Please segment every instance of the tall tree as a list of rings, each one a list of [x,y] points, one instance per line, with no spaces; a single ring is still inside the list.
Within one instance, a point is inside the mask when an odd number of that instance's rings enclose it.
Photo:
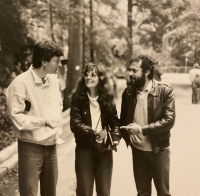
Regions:
[[[52,7],[51,0],[49,0],[49,13],[50,25],[50,29],[51,37],[52,41],[55,41],[53,29],[53,18]]]
[[[199,23],[200,16],[199,12],[198,12],[200,4],[199,4],[195,1],[190,0],[185,2],[186,8],[183,13],[182,13],[178,15],[165,26],[166,32],[163,37],[163,50],[166,50],[167,47],[170,46],[172,51],[171,53],[173,57],[182,60],[182,62],[184,62],[186,57],[188,58],[188,62],[191,66],[194,62],[198,62],[200,60],[199,56],[200,52],[199,39],[200,41],[200,21]]]
[[[82,68],[82,50],[83,44],[82,40],[83,22],[83,12],[84,4],[83,0],[71,0],[70,3],[70,11],[71,15],[69,25],[69,40],[68,45],[69,43],[68,63],[68,68],[67,85],[64,102],[64,108],[67,108],[69,104],[69,97],[77,85],[77,83],[81,74]]]
[[[128,0],[127,13],[127,24],[128,30],[127,43],[127,47],[126,62],[126,67],[128,67],[130,60],[130,59],[132,55],[132,50],[133,52],[132,47],[132,9],[133,5],[132,4],[132,0]]]
[[[13,54],[22,46],[26,44],[32,44],[32,40],[28,38],[27,33],[27,27],[25,22],[26,21],[22,19],[22,8],[26,8],[26,5],[24,5],[22,0],[12,0],[8,1],[0,1],[0,36],[1,42],[2,56],[4,57],[8,57],[11,59]]]
[[[90,5],[90,61],[93,62],[94,62],[94,54],[93,39],[93,0],[91,0],[89,1]]]

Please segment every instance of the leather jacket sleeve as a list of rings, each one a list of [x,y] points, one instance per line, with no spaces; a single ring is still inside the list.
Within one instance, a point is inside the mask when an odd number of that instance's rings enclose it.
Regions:
[[[174,125],[175,119],[175,102],[173,89],[170,86],[169,88],[165,88],[163,106],[162,115],[161,119],[158,120],[147,125],[143,125],[142,127],[142,131],[144,135],[154,135],[159,134],[166,131],[170,130]]]
[[[122,94],[121,110],[120,117],[120,126],[124,126],[128,125],[126,123],[128,110],[127,107],[128,105],[130,108],[129,103],[127,97],[127,90],[125,89]],[[120,132],[122,136],[126,142],[127,146],[128,144],[129,138],[129,134],[126,130],[122,129],[124,130],[120,130]]]
[[[124,92],[122,94],[121,111],[120,116],[120,126],[125,126],[126,124],[127,113],[126,106],[126,100],[125,89]]]
[[[81,114],[81,110],[79,102],[80,102],[77,98],[73,98],[72,100],[70,114],[70,123],[71,131],[75,134],[80,135],[84,134],[84,135],[86,134],[92,138],[95,138],[94,130],[92,130],[91,126],[86,125],[83,121]]]
[[[121,139],[121,135],[119,129],[119,121],[118,117],[115,103],[113,101],[111,108],[111,112],[109,121],[109,125],[111,129],[111,134],[114,141],[119,141]]]

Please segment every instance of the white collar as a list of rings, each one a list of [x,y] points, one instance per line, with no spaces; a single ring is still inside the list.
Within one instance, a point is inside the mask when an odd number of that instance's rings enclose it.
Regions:
[[[35,83],[39,83],[43,84],[42,80],[33,70],[33,66],[31,65],[29,69],[31,72],[33,76]],[[44,85],[45,85],[45,86],[49,84],[49,82],[48,73],[43,80],[45,80],[46,81]]]
[[[89,95],[89,93],[87,93],[88,97],[91,101],[96,101],[96,103],[99,96],[95,97],[96,98],[91,98]]]
[[[152,88],[153,86],[153,82],[154,81],[150,80],[145,90],[149,92]]]

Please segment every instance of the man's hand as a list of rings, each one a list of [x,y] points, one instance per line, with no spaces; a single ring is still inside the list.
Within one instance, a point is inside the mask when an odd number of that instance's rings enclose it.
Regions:
[[[102,140],[106,137],[107,133],[108,132],[104,129],[103,131],[102,129],[99,133],[95,133],[95,137],[97,141],[101,141]]]
[[[129,133],[131,135],[135,135],[140,134],[140,130],[141,126],[135,123],[132,123],[126,126],[121,126],[120,129],[126,129]]]
[[[60,120],[56,119],[54,119],[48,118],[50,119],[45,119],[45,125],[53,129],[54,128],[59,127],[63,125],[64,125],[64,120],[60,119],[62,120],[58,119]]]

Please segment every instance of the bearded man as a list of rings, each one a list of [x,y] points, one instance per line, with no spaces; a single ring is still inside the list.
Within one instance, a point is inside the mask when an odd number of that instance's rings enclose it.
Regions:
[[[174,126],[175,118],[175,102],[173,89],[168,84],[164,84],[153,79],[154,73],[154,67],[157,62],[150,57],[145,55],[142,55],[135,58],[131,59],[129,68],[130,86],[125,89],[122,95],[121,114],[120,116],[121,130],[123,137],[127,145],[131,146],[133,159],[133,170],[138,196],[151,196],[151,182],[153,178],[158,196],[171,196],[169,186],[170,156],[170,151],[169,147],[170,143],[170,129]]]

